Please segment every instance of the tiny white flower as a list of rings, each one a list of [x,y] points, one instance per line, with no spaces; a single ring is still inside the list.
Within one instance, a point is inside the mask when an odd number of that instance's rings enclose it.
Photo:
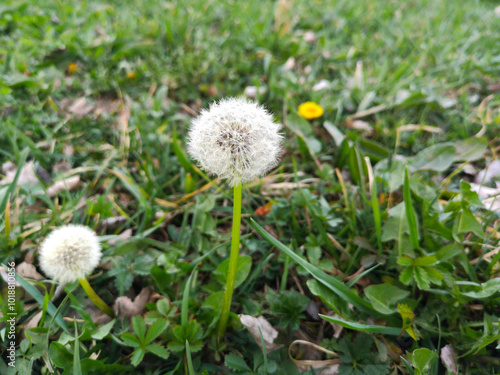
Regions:
[[[203,110],[200,116],[193,120],[188,135],[188,150],[191,157],[197,161],[205,171],[222,179],[227,179],[232,187],[237,183],[245,183],[253,180],[262,175],[277,163],[281,148],[282,137],[279,133],[280,125],[274,122],[272,116],[267,110],[255,103],[244,99],[228,98],[211,105],[209,110]]]
[[[261,95],[265,93],[267,91],[265,87],[260,86],[260,87],[253,86],[249,86],[245,88],[244,93],[245,96],[251,99],[255,99],[257,95],[257,94]]]
[[[61,227],[50,233],[42,243],[40,247],[40,265],[44,273],[52,279],[64,284],[72,282],[84,278],[93,271],[98,264],[101,257],[101,248],[96,233],[86,226],[69,224]]]

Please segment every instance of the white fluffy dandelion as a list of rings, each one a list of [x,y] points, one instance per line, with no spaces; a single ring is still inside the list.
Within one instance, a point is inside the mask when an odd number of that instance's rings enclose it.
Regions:
[[[282,137],[279,133],[280,125],[274,122],[271,114],[264,108],[256,103],[244,99],[228,98],[212,104],[208,110],[203,110],[200,116],[193,120],[188,137],[188,150],[192,158],[196,160],[205,171],[222,179],[227,179],[230,185],[249,182],[262,175],[277,164],[281,148]]]
[[[101,257],[101,247],[95,232],[86,226],[69,224],[61,227],[50,233],[40,246],[40,265],[45,274],[52,279],[64,284],[72,282],[84,278],[93,271],[98,264]]]

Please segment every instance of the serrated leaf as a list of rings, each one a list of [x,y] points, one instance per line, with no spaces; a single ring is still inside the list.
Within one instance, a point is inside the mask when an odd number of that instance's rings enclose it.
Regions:
[[[133,353],[131,359],[131,364],[135,367],[141,362],[144,357],[145,353],[145,350],[141,348],[136,348]]]
[[[146,332],[146,328],[145,323],[142,317],[143,316],[137,315],[132,318],[132,325],[135,333],[140,341],[140,342],[144,342]]]
[[[231,353],[225,356],[225,365],[231,369],[235,371],[251,371],[251,369],[246,363],[243,358],[235,353]]]
[[[415,259],[414,264],[414,266],[427,266],[432,265],[437,263],[437,259],[436,256],[423,256]]]
[[[398,257],[397,262],[398,264],[406,266],[413,266],[414,262],[414,261],[411,257],[407,256],[400,256],[402,257]]]
[[[166,359],[169,357],[169,353],[167,349],[163,346],[159,344],[151,344],[146,347],[146,350],[164,359]]]
[[[426,290],[430,288],[430,280],[427,274],[423,268],[419,267],[413,267],[414,275],[417,285],[420,290]]]
[[[403,284],[407,285],[412,281],[413,277],[413,267],[408,267],[402,271],[399,277],[399,279]]]
[[[169,323],[165,320],[163,319],[159,319],[153,323],[150,327],[147,333],[145,340],[145,344],[148,344],[154,340],[167,328],[168,324]]]
[[[141,346],[141,343],[139,339],[133,334],[129,332],[125,332],[127,333],[123,333],[120,337],[126,345],[134,347],[137,347]]]

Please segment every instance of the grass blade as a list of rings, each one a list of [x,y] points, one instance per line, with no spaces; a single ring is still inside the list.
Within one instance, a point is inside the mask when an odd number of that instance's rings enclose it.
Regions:
[[[286,254],[304,268],[317,280],[345,300],[360,310],[373,316],[381,316],[371,305],[371,304],[360,297],[339,280],[332,276],[328,275],[311,264],[276,239],[252,219],[250,219],[250,225],[262,236],[274,246]]]
[[[409,169],[405,168],[404,184],[403,189],[403,193],[405,209],[408,223],[409,226],[410,238],[413,249],[419,249],[418,232],[417,222],[416,222],[414,209],[412,204],[410,188],[409,180],[408,175],[408,170]]]
[[[347,321],[340,319],[323,315],[322,314],[318,314],[321,318],[329,322],[338,324],[346,328],[371,333],[377,333],[382,334],[393,335],[398,336],[401,332],[400,328],[364,324]]]

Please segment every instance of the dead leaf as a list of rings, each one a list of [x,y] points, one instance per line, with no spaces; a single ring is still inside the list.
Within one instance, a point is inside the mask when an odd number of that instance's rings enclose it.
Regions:
[[[49,197],[53,197],[59,193],[65,191],[70,191],[76,189],[80,184],[80,177],[78,176],[73,176],[60,181],[55,182],[54,184],[47,189],[47,193]]]
[[[124,317],[132,317],[141,314],[145,309],[146,304],[151,294],[151,290],[147,288],[143,288],[139,294],[135,297],[133,301],[128,297],[124,296],[118,297],[113,305],[113,309],[116,315],[122,319],[122,321]]]
[[[26,330],[32,328],[36,328],[38,325],[43,314],[43,310],[42,310],[39,312],[34,316],[26,323],[23,326],[23,333],[25,337],[26,335]]]
[[[27,262],[23,262],[16,266],[16,272],[21,276],[26,279],[32,280],[39,281],[45,280],[45,277],[44,277],[37,271],[35,266],[33,264],[25,263]]]
[[[313,91],[320,91],[326,89],[330,87],[330,85],[329,81],[322,79],[324,80],[322,80],[314,85],[312,88]]]
[[[271,212],[271,208],[274,203],[271,201],[264,205],[259,207],[256,209],[254,214],[257,216],[265,216]]]
[[[81,118],[85,116],[91,112],[94,108],[92,104],[89,103],[85,97],[81,97],[77,99],[68,107],[68,109],[69,113],[77,117],[77,118]]]
[[[478,173],[475,179],[475,183],[480,184],[488,184],[496,178],[500,176],[500,160],[496,159],[491,162],[486,168]]]
[[[373,129],[371,125],[367,122],[360,120],[355,120],[347,119],[346,122],[346,127],[351,129],[365,131],[372,131]]]
[[[493,212],[497,212],[500,213],[500,183],[496,182],[496,188],[492,188],[488,187],[478,184],[471,183],[471,189],[477,193],[479,198],[486,208]]]
[[[458,367],[456,362],[457,356],[457,354],[453,347],[449,344],[448,344],[441,349],[440,357],[444,365],[446,366],[449,371],[453,372],[453,374],[458,375]]]
[[[255,99],[257,96],[258,95],[263,95],[267,90],[265,87],[261,86],[258,87],[254,86],[249,86],[245,88],[244,93],[245,96],[251,99]]]
[[[8,284],[12,282],[10,281],[9,278],[7,271],[4,267],[0,267],[0,275],[4,281]],[[14,283],[15,286],[18,287],[21,285],[15,280]]]
[[[309,30],[310,31],[305,32],[303,36],[304,41],[308,42],[306,43],[311,43],[311,44],[315,42],[316,40],[316,36],[314,32]]]
[[[33,161],[28,161],[22,168],[19,175],[17,182],[18,185],[24,185],[30,187],[32,187],[40,183],[36,175],[36,168]],[[17,172],[17,166],[11,162],[7,162],[2,165],[2,170],[5,177],[0,181],[0,185],[6,185],[12,183],[14,179]]]
[[[107,241],[109,245],[114,245],[119,241],[125,240],[131,237],[133,232],[131,228],[129,228],[127,229],[115,237]],[[117,219],[121,218],[126,219],[125,217],[120,217],[116,218],[109,218],[105,220],[113,219]],[[110,224],[105,224],[108,225]]]
[[[274,329],[271,325],[263,316],[257,317],[253,317],[248,315],[240,314],[239,316],[241,322],[248,330],[258,345],[262,348],[262,341],[260,332],[262,332],[262,337],[264,341],[265,348],[267,353],[271,352],[282,347],[283,345],[274,344],[274,340],[278,337],[278,331]]]
[[[286,71],[291,71],[295,66],[295,58],[293,57],[289,57],[283,66],[283,70]]]

